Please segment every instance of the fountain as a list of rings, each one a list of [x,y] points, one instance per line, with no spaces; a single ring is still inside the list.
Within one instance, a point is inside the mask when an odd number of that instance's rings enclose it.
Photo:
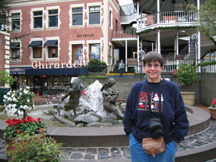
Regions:
[[[111,78],[103,85],[97,80],[92,84],[85,89],[83,88],[81,80],[77,79],[73,80],[72,88],[68,90],[62,98],[61,101],[65,101],[59,104],[54,106],[58,113],[53,113],[54,117],[58,120],[67,125],[73,127],[78,125],[78,126],[82,125],[86,126],[110,126],[113,124],[109,123],[118,119],[123,119],[123,108],[121,107],[121,103],[118,103],[117,100],[119,93],[111,88],[115,83],[115,79]],[[80,112],[77,115],[76,111]],[[73,112],[70,111],[73,110]]]

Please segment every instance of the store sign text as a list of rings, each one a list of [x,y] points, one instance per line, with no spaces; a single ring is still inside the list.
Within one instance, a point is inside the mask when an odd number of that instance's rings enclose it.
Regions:
[[[94,34],[78,34],[77,37],[94,37]]]
[[[41,61],[36,61],[32,62],[32,68],[35,69],[50,69],[57,68],[55,69],[66,68],[77,68],[81,66],[76,64],[74,63],[73,65],[73,63],[69,61],[68,63],[57,63],[59,62],[55,63],[47,63],[49,62],[44,63]]]

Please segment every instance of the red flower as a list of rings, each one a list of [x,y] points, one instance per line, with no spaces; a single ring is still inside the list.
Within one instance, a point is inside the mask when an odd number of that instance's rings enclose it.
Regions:
[[[40,117],[36,120],[40,121],[42,119]]]
[[[196,66],[193,67],[196,68]]]
[[[34,122],[32,121],[37,122],[36,119],[32,118],[34,117],[28,116],[27,118],[28,122]]]
[[[12,121],[13,120],[9,119],[5,122],[8,124],[12,122]]]
[[[14,125],[11,123],[9,123],[9,126],[12,127]]]
[[[28,121],[24,118],[22,118],[22,123],[27,123]]]
[[[83,95],[85,95],[85,92],[83,91],[80,93]]]
[[[21,119],[12,119],[12,123],[16,125],[19,124],[20,120]]]
[[[20,132],[20,130],[17,130],[18,135]]]
[[[213,105],[216,105],[216,97],[212,102]]]

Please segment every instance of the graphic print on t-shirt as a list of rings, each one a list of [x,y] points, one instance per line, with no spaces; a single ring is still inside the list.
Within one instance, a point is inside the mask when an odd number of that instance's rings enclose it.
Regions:
[[[148,101],[148,97],[147,92],[140,92],[139,106],[138,110],[147,111],[149,111],[148,104],[149,106]],[[159,95],[158,93],[150,92],[151,102],[151,108],[152,112],[159,112]],[[161,112],[163,108],[163,104],[164,98],[163,100],[163,95],[161,95]]]

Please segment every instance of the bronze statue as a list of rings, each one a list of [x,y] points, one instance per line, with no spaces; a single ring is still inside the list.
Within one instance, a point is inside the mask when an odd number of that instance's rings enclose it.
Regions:
[[[113,113],[120,117],[120,118],[124,118],[122,117],[124,116],[120,109],[120,103],[117,103],[117,98],[119,94],[118,91],[114,91],[111,87],[115,84],[115,80],[112,78],[111,77],[108,81],[108,82],[105,83],[101,89],[103,96],[104,100],[103,101],[104,110],[108,112]]]
[[[72,88],[68,90],[64,96],[62,97],[61,101],[65,101],[63,100],[68,97],[69,96],[70,96],[69,100],[64,106],[64,110],[66,111],[73,110],[75,115],[76,115],[76,108],[79,104],[79,99],[81,95],[81,93],[83,89],[82,83],[80,79],[75,79],[74,81],[73,79]]]

